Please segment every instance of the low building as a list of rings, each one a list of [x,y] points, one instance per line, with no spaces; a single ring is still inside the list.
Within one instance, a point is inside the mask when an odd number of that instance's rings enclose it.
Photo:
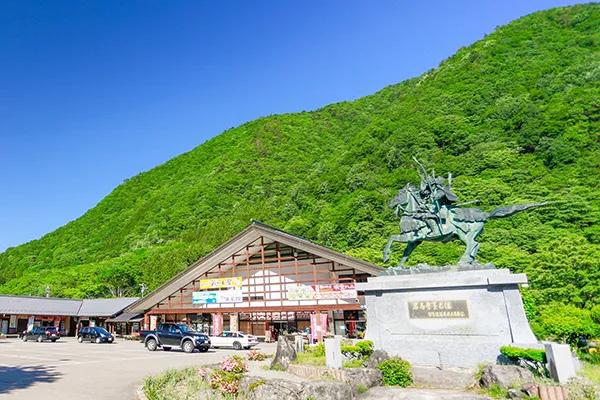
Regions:
[[[139,299],[137,298],[91,299],[70,299],[24,296],[0,295],[0,332],[4,334],[16,334],[36,326],[57,326],[62,336],[74,336],[80,326],[104,326],[107,319],[120,315],[125,308]]]
[[[365,317],[362,308],[362,297],[357,294],[355,283],[366,281],[367,277],[379,275],[383,268],[333,250],[253,220],[249,227],[146,296],[126,308],[125,313],[137,318],[143,313],[145,327],[153,329],[158,322],[174,322],[187,324],[198,330],[214,335],[224,330],[241,330],[267,339],[284,332],[309,332],[314,339],[319,339],[327,332],[335,334],[354,336],[364,329]]]

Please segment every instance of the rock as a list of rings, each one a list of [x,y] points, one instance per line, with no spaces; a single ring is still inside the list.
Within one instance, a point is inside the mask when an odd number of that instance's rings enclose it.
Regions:
[[[281,379],[268,379],[262,384],[255,387],[247,393],[247,400],[303,400],[307,397],[300,397],[302,392],[302,385],[298,383]]]
[[[527,393],[529,397],[539,397],[539,388],[537,384],[533,383],[528,383],[524,385],[523,386],[523,390]]]
[[[441,389],[456,389],[463,390],[471,387],[475,385],[476,381],[472,373],[468,370],[441,370],[437,368],[429,367],[413,367],[411,367],[414,383],[423,386]]]
[[[244,395],[248,396],[250,392],[262,384],[266,383],[266,380],[260,377],[254,376],[250,376],[246,375],[240,380],[239,387],[239,392]]]
[[[297,359],[297,355],[295,349],[291,342],[284,337],[280,336],[277,342],[277,348],[275,356],[271,364],[271,369],[274,369],[275,364],[279,364],[287,369],[290,363]]]
[[[371,355],[366,362],[364,366],[368,368],[371,368],[376,369],[381,362],[391,358],[385,350],[375,350]]]
[[[355,398],[354,389],[346,383],[338,381],[309,380],[302,383],[302,390],[301,399],[330,400],[350,400]]]
[[[360,385],[367,389],[372,387],[379,386],[383,385],[383,376],[382,372],[376,369],[370,368],[354,368],[350,369],[345,369],[344,374],[345,376],[344,381],[349,384],[356,389]]]
[[[207,388],[209,389],[201,389],[201,390],[197,392],[197,398],[199,399],[203,399],[218,400],[225,399],[224,395],[218,390],[217,389],[213,389]]]
[[[517,385],[534,382],[534,377],[531,371],[525,368],[517,366],[499,365],[488,365],[483,368],[481,379],[481,383],[485,388],[490,389],[492,385],[496,385],[504,389],[508,389]]]
[[[518,389],[509,389],[508,392],[509,398],[512,399],[521,399],[527,397],[527,394],[522,391]]]
[[[360,395],[357,399],[360,400],[490,400],[490,397],[462,392],[442,390],[406,388],[388,387],[375,387]]]

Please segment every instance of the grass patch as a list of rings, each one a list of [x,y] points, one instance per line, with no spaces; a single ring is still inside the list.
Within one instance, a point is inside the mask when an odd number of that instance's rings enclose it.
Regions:
[[[268,371],[269,369],[270,371],[270,365],[263,365],[259,367],[261,368],[260,369]]]
[[[361,384],[358,384],[356,388],[359,394],[366,393],[364,392],[368,391],[368,388]]]
[[[275,363],[270,369],[277,371],[286,371],[286,367],[279,363]]]
[[[501,387],[495,384],[493,384],[486,392],[488,395],[495,399],[504,399],[509,397],[508,390]]]
[[[364,360],[362,359],[355,359],[357,360],[348,361],[344,361],[343,364],[343,368],[361,368]]]
[[[178,370],[174,369],[170,369],[157,376],[152,376],[148,377],[144,380],[144,384],[142,390],[149,400],[172,400],[187,399],[192,397],[201,389],[209,388],[208,383],[200,376],[196,367],[189,367],[187,368]]]
[[[297,359],[292,363],[300,365],[319,366],[326,366],[326,360],[325,356],[316,355],[313,353],[297,353]]]
[[[583,375],[595,383],[595,384],[600,385],[600,366],[591,364],[586,362],[583,362],[582,375]]]

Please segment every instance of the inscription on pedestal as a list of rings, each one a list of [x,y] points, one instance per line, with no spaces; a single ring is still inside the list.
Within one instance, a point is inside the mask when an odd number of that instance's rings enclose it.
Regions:
[[[448,318],[459,319],[470,318],[467,300],[433,300],[429,301],[408,301],[409,314],[409,318],[414,319],[435,319]]]

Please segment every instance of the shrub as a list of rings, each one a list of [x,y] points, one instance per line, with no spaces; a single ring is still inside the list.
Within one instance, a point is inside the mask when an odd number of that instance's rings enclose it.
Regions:
[[[516,347],[508,346],[503,346],[499,349],[501,353],[510,359],[514,361],[518,361],[521,359],[538,362],[546,362],[546,354],[544,350],[535,349],[529,348],[525,349]]]
[[[600,305],[595,305],[590,311],[590,316],[594,323],[599,324],[600,324]]]
[[[308,350],[308,352],[316,357],[324,357],[325,355],[325,347],[324,343],[321,343],[313,347],[309,347]]]
[[[575,345],[580,338],[590,338],[600,334],[600,325],[596,324],[592,319],[589,310],[580,309],[572,305],[553,304],[543,308],[532,326],[540,339],[553,339]]]
[[[381,362],[377,368],[382,372],[384,385],[389,386],[397,386],[406,387],[413,383],[413,377],[410,368],[410,364],[409,362],[398,357],[393,357],[382,362]]]
[[[358,384],[356,388],[359,394],[365,393],[368,389],[368,388],[361,384]]]
[[[221,370],[226,372],[230,372],[238,374],[242,374],[247,371],[247,365],[245,361],[239,356],[235,356],[228,358],[224,359],[221,363]]]
[[[364,359],[369,357],[373,352],[373,341],[359,341],[353,346],[341,346],[341,350],[342,354],[348,358],[353,359]]]
[[[212,389],[217,389],[223,393],[227,393],[234,394],[238,392],[239,388],[239,383],[244,374],[238,373],[230,372],[222,370],[215,370],[212,375],[210,381],[210,385]]]
[[[363,363],[363,360],[361,359],[356,359],[354,360],[348,361],[344,361],[343,364],[343,368],[361,368]]]
[[[503,346],[499,349],[502,354],[514,362],[529,369],[537,375],[541,377],[549,377],[549,372],[546,367],[546,354],[544,350],[528,348],[525,349],[511,346]]]
[[[257,350],[251,350],[248,354],[247,358],[251,361],[262,361],[266,359],[266,355],[263,353]]]

